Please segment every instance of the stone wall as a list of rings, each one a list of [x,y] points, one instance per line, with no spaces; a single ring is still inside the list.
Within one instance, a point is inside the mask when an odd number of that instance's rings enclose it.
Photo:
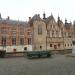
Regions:
[[[46,34],[47,36],[46,29],[46,24],[44,22],[40,21],[34,21],[33,24],[33,29],[34,27],[33,32],[33,40],[34,50],[46,50]],[[38,34],[38,27],[41,26],[42,28],[42,34]]]

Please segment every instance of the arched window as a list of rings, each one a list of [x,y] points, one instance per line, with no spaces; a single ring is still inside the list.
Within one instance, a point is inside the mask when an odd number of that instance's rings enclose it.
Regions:
[[[52,31],[52,37],[54,37],[54,31]]]
[[[41,35],[42,35],[42,26],[38,26],[38,34]]]
[[[56,37],[60,36],[58,35],[58,31],[56,31]]]

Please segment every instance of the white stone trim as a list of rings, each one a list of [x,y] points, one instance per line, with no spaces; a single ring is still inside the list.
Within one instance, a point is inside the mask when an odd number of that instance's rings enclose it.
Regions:
[[[25,52],[24,47],[27,47],[27,51],[32,51],[32,45],[21,45],[23,46],[20,45],[18,46],[8,46],[4,47],[0,46],[0,50],[6,50],[6,52],[13,52],[13,49],[16,49],[16,52],[24,52],[24,50]]]

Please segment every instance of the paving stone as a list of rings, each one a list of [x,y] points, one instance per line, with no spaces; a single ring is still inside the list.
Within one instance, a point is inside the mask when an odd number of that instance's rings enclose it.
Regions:
[[[63,55],[53,55],[52,58],[47,58],[33,59],[28,59],[24,57],[16,58],[2,58],[4,59],[0,58],[0,75],[75,75],[75,58],[68,58]]]

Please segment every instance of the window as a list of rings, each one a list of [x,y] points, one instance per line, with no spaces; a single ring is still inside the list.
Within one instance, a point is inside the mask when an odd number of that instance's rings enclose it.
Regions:
[[[16,35],[16,28],[14,26],[11,31],[13,35]]]
[[[28,44],[31,45],[32,43],[32,39],[30,38],[28,38]]]
[[[2,37],[1,43],[4,47],[6,44],[6,37]]]
[[[27,32],[28,35],[31,35],[31,32]]]
[[[38,34],[41,35],[42,35],[42,26],[38,26]]]
[[[12,45],[16,45],[16,37],[13,37],[12,40]]]
[[[2,34],[7,34],[8,32],[8,28],[4,27],[1,27],[1,30],[0,30]]]
[[[60,44],[58,44],[58,47],[60,47]]]
[[[66,43],[65,46],[66,48]]]
[[[13,52],[16,52],[16,49],[13,49]]]
[[[52,37],[54,37],[54,31],[52,31]]]
[[[24,35],[24,26],[20,25],[19,27],[20,35]]]
[[[55,25],[52,27],[55,28]]]
[[[27,47],[24,47],[24,50],[27,50]]]
[[[72,47],[72,44],[71,45]]]
[[[58,38],[59,34],[58,31],[56,31],[56,35]]]
[[[12,32],[16,32],[16,27],[13,27],[12,30]]]
[[[50,44],[50,47],[52,47],[52,44]]]
[[[51,27],[52,29],[52,24]]]
[[[20,45],[24,45],[24,38],[20,38]]]
[[[47,30],[47,36],[50,37],[50,32],[51,31]]]
[[[22,30],[20,30],[20,35],[24,35],[24,31]]]
[[[66,36],[66,31],[64,34],[65,38]]]
[[[63,32],[61,32],[62,38],[63,36]]]
[[[42,49],[42,46],[40,46],[40,49]]]

